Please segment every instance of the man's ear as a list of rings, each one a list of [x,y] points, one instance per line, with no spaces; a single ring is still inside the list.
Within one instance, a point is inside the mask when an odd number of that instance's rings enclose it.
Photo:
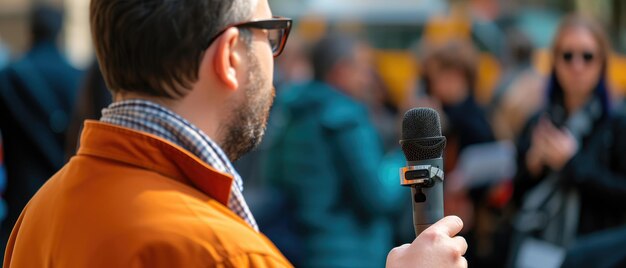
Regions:
[[[233,27],[225,31],[215,42],[216,50],[213,64],[218,78],[231,90],[235,90],[239,87],[239,83],[237,79],[237,74],[240,70],[241,64],[241,56],[236,48],[238,44],[240,32],[237,28]]]

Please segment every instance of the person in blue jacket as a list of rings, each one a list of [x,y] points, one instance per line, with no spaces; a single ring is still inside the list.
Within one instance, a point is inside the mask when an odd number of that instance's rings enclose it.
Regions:
[[[357,40],[343,36],[329,36],[322,39],[313,49],[311,54],[314,76],[314,81],[284,90],[277,98],[275,110],[280,113],[281,129],[277,130],[268,156],[266,172],[269,180],[286,194],[290,209],[281,215],[293,218],[289,227],[300,241],[301,259],[292,260],[297,267],[383,267],[388,250],[392,247],[393,236],[390,215],[398,208],[406,207],[398,203],[410,200],[399,184],[397,175],[389,178],[379,176],[379,166],[383,158],[383,148],[379,137],[369,117],[367,108],[357,100],[366,93],[371,82],[368,46]],[[281,247],[280,239],[269,236]]]
[[[31,10],[31,30],[32,46],[26,54],[0,71],[0,128],[3,134],[3,139],[7,180],[6,190],[3,197],[7,204],[8,214],[0,229],[0,245],[4,245],[20,213],[29,200],[46,180],[65,164],[65,150],[66,132],[75,102],[81,75],[80,71],[69,64],[57,42],[63,26],[63,12],[57,8],[43,4],[38,4]]]

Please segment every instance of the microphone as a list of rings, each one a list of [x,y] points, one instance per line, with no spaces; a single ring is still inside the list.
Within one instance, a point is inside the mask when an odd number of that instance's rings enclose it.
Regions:
[[[411,187],[414,228],[417,236],[428,227],[444,217],[443,205],[443,181],[444,177],[442,156],[446,143],[446,139],[441,133],[440,119],[437,111],[429,108],[414,108],[405,113],[402,125],[402,135],[400,143],[407,161],[407,166],[400,169],[401,186]]]

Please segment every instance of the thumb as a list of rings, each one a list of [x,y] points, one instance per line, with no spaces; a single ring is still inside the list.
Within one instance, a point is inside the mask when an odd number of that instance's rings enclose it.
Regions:
[[[450,237],[453,237],[461,231],[463,227],[463,221],[459,217],[455,216],[448,216],[445,217],[428,228],[425,232],[429,232],[433,231],[436,232],[440,232],[446,234]]]

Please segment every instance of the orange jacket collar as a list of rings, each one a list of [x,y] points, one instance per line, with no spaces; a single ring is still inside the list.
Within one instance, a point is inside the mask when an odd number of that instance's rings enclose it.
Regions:
[[[193,186],[226,206],[228,201],[233,181],[232,175],[219,172],[186,150],[175,144],[157,136],[114,125],[88,119],[85,124],[81,137],[78,155],[87,155],[124,163],[157,172],[185,184]]]

